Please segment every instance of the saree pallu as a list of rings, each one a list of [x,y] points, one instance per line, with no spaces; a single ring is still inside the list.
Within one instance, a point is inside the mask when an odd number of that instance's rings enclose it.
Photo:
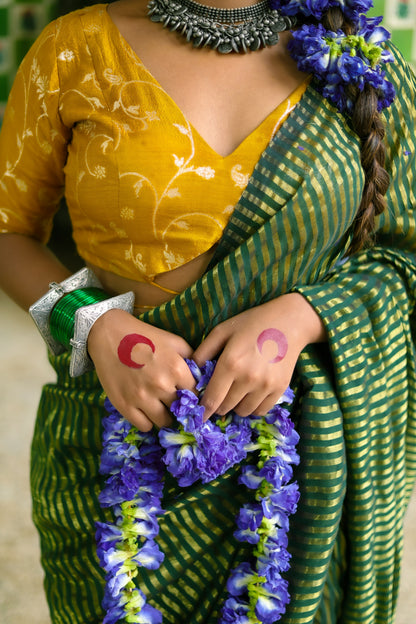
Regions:
[[[378,219],[376,246],[345,260],[349,228],[359,203],[364,183],[359,154],[359,141],[343,117],[310,85],[302,99],[263,154],[233,214],[206,275],[172,301],[143,315],[143,320],[179,334],[195,347],[218,322],[288,291],[303,294],[319,314],[327,329],[328,343],[308,346],[301,354],[293,381],[296,397],[292,415],[300,435],[299,450],[301,461],[295,475],[302,492],[297,512],[291,520],[288,549],[292,556],[288,578],[291,600],[282,624],[392,624],[399,582],[403,516],[416,475],[416,355],[412,332],[416,290],[415,159],[415,80],[396,52],[397,60],[388,70],[399,96],[386,114],[388,152],[386,165],[392,176],[386,212]],[[58,375],[57,383],[44,387],[35,430],[32,453],[32,484],[35,522],[40,532],[46,589],[54,624],[98,624],[104,617],[100,606],[105,578],[95,554],[94,521],[109,519],[96,500],[102,483],[98,473],[103,395],[93,372],[75,380],[67,377],[68,355],[53,359]],[[153,605],[161,610],[166,624],[214,624],[218,618],[230,569],[247,557],[246,547],[233,539],[234,518],[246,495],[233,472],[208,485],[180,489],[167,480],[159,542],[166,555],[164,564],[155,572],[140,571],[139,583]]]

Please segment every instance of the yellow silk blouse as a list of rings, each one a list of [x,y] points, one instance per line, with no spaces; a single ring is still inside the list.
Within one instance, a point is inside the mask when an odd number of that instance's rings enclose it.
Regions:
[[[224,157],[215,152],[192,126],[172,99],[146,68],[124,39],[108,14],[106,5],[96,5],[59,18],[45,29],[23,62],[13,86],[3,124],[0,147],[0,231],[26,234],[46,242],[50,234],[53,216],[64,188],[78,252],[85,261],[122,276],[140,281],[152,281],[154,276],[182,265],[208,250],[218,241],[257,161],[274,134],[300,99],[306,87],[305,82],[266,118],[230,155]]]

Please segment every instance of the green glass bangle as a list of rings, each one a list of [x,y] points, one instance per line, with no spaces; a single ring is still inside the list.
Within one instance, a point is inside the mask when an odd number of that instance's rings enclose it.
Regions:
[[[108,294],[102,289],[95,287],[88,287],[77,289],[66,294],[56,303],[51,312],[49,320],[50,332],[54,339],[67,348],[70,348],[70,341],[74,334],[75,316],[76,311],[80,308],[103,301],[110,298]]]

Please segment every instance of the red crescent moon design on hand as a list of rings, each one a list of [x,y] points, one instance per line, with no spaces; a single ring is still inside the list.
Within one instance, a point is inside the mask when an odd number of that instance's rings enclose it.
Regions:
[[[134,347],[138,344],[144,344],[150,347],[153,353],[155,352],[155,347],[153,343],[150,339],[145,336],[138,334],[127,334],[120,342],[118,348],[118,356],[121,363],[131,368],[141,368],[145,365],[136,362],[131,358],[131,354]]]
[[[281,361],[285,356],[287,352],[288,348],[288,342],[286,337],[284,333],[277,329],[273,328],[270,328],[265,330],[260,333],[257,339],[257,346],[260,353],[261,353],[265,342],[269,340],[273,342],[277,345],[278,349],[278,353],[275,358],[269,360],[269,363],[276,363]]]

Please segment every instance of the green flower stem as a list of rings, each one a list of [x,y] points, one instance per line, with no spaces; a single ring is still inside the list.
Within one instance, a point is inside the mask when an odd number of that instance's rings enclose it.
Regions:
[[[252,578],[247,585],[247,589],[249,600],[250,605],[250,609],[248,613],[250,624],[261,624],[261,620],[258,619],[255,613],[255,607],[257,603],[258,599],[260,595],[267,595],[267,593],[261,588],[261,584],[266,581],[266,577],[261,577],[256,573]]]
[[[350,53],[350,56],[355,57],[360,52],[362,57],[364,57],[369,63],[371,67],[375,67],[380,61],[382,57],[382,48],[376,44],[366,42],[365,38],[361,35],[348,35],[342,39],[341,43],[329,37],[324,38],[326,42],[329,46],[331,59],[342,55],[346,51]]]

